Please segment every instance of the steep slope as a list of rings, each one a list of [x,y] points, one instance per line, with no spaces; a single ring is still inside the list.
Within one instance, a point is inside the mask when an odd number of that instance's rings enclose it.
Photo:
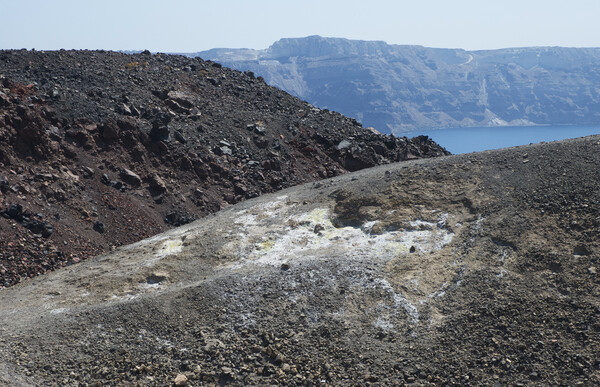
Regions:
[[[6,384],[57,385],[185,385],[229,384],[236,385],[596,385],[600,384],[600,331],[599,222],[600,136],[574,140],[386,165],[252,199],[185,226],[0,292],[0,380]]]
[[[400,133],[408,129],[445,127],[503,125],[581,125],[600,124],[600,91],[597,86],[600,82],[600,48],[533,47],[483,51],[473,51],[392,45],[375,41],[360,41],[312,36],[298,39],[282,39],[265,50],[216,49],[197,53],[192,55],[217,61],[233,68],[252,71],[264,77],[267,82],[302,98],[319,107],[333,109],[356,119],[383,132]]]
[[[136,241],[209,214],[239,201],[294,185],[381,164],[413,158],[443,155],[446,151],[426,138],[409,139],[381,135],[362,128],[356,121],[332,112],[320,110],[282,91],[269,86],[249,73],[240,73],[203,60],[169,55],[152,55],[148,52],[135,55],[98,51],[72,51],[40,52],[23,51],[0,51],[0,234],[0,288],[51,269]]]

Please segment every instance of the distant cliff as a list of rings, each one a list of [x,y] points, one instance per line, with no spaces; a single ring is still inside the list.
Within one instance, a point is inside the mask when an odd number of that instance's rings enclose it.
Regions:
[[[600,124],[600,48],[572,48],[548,47],[516,48],[486,51],[472,51],[393,45],[378,41],[359,41],[312,36],[304,38],[281,39],[265,50],[235,49],[216,49],[190,54],[218,62],[235,69],[252,71],[261,76],[270,84],[283,89],[321,108],[328,108],[358,119],[366,126],[372,126],[381,131],[397,133],[416,128],[510,125],[579,125]]]

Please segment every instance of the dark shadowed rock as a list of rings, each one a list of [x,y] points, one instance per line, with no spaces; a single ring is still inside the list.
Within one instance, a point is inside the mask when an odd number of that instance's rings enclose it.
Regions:
[[[155,190],[160,193],[164,193],[167,189],[167,185],[164,181],[158,174],[154,173],[148,179],[151,190]]]
[[[113,141],[117,139],[119,135],[119,129],[117,123],[113,120],[109,120],[100,127],[100,131],[104,140],[109,141]]]
[[[104,233],[105,229],[105,225],[101,222],[100,221],[96,221],[95,223],[94,221],[93,229],[99,233]]]
[[[0,176],[0,190],[2,193],[6,193],[10,186],[10,184],[6,176]]]
[[[165,126],[153,126],[150,132],[150,138],[154,141],[169,141],[170,139],[170,129],[168,126],[164,125]]]

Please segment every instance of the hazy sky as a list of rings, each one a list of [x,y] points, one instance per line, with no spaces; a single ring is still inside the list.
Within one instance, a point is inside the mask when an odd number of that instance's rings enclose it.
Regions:
[[[381,40],[394,44],[415,44],[433,47],[484,49],[524,46],[543,46],[600,47],[600,0],[370,0],[228,0],[193,1],[189,0],[0,0],[0,48],[71,49],[149,50],[164,52],[193,52],[217,47],[246,48],[265,48],[280,38],[314,35],[367,40]]]

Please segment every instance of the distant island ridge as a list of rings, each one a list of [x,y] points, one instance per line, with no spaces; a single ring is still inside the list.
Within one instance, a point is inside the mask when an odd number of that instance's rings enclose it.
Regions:
[[[284,38],[263,50],[219,48],[184,55],[201,57],[241,71],[251,71],[264,78],[267,83],[282,89],[320,108],[333,110],[357,119],[365,126],[372,127],[384,133],[401,134],[420,129],[508,126],[559,126],[563,125],[586,126],[600,125],[600,48],[531,47],[473,51],[405,45],[391,45],[381,41],[366,41],[310,36],[303,38]]]

